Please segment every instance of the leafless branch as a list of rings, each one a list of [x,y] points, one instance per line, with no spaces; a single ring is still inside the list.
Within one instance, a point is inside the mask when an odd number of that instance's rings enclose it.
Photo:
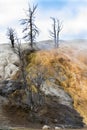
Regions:
[[[39,33],[37,26],[35,24],[35,14],[37,7],[37,5],[33,5],[32,9],[30,5],[29,6],[29,7],[27,11],[26,12],[26,18],[21,20],[21,24],[26,26],[25,27],[23,30],[23,33],[26,32],[24,37],[22,37],[30,42],[31,49],[32,48],[33,48],[36,37],[40,34]]]

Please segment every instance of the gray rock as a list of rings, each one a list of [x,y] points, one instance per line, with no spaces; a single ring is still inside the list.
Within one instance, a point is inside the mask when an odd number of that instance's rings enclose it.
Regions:
[[[22,88],[23,86],[21,82],[17,81],[11,81],[7,80],[9,81],[4,81],[0,83],[0,95],[3,96],[7,96],[12,93],[16,90],[18,90]]]
[[[62,104],[70,107],[71,109],[73,106],[73,100],[70,95],[66,92],[64,90],[61,86],[59,86],[52,82],[51,84],[46,84],[48,83],[44,82],[42,87],[41,90],[47,95],[56,96],[58,98],[59,104]]]

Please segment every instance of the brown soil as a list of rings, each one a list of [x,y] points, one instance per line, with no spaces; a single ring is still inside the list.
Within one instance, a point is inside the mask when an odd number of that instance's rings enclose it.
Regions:
[[[3,110],[4,112],[6,117],[8,117],[9,123],[10,126],[15,127],[27,127],[35,129],[37,128],[43,128],[41,127],[45,124],[52,126],[52,127],[58,124],[68,125],[66,126],[70,125],[74,126],[74,125],[78,127],[80,126],[81,127],[83,126],[82,121],[82,119],[78,113],[73,109],[72,109],[69,107],[58,103],[58,98],[52,97],[48,96],[50,97],[47,97],[45,105],[39,108],[37,112],[33,112],[31,111],[27,108],[23,108],[12,105],[14,106],[9,105],[11,104],[3,106]]]

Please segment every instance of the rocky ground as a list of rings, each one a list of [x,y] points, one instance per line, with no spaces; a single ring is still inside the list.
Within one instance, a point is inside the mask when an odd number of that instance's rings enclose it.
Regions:
[[[45,124],[53,126],[63,125],[65,127],[76,128],[80,128],[84,126],[83,119],[84,117],[84,121],[86,124],[86,117],[87,119],[86,110],[86,104],[85,106],[87,99],[86,100],[87,88],[86,89],[87,82],[87,77],[86,72],[87,74],[86,51],[87,47],[86,49],[87,44],[85,40],[82,45],[82,42],[69,42],[68,44],[63,41],[59,49],[54,49],[47,51],[46,49],[46,45],[49,47],[47,43],[42,45],[45,50],[35,52],[28,55],[26,59],[27,59],[27,63],[30,62],[27,65],[26,70],[29,75],[32,79],[38,79],[36,73],[37,75],[40,71],[39,76],[43,76],[44,81],[43,79],[41,82],[41,90],[45,95],[45,103],[35,112],[30,111],[27,107],[26,100],[26,95],[23,88],[22,83],[17,80],[17,79],[19,75],[19,60],[16,54],[14,54],[12,49],[9,45],[5,45],[1,47],[0,54],[0,71],[1,69],[0,78],[1,81],[0,86],[0,126],[25,127],[37,128],[41,128]],[[36,88],[33,84],[32,89],[32,90],[36,92]],[[40,49],[42,49],[42,46],[40,46]],[[52,49],[53,45],[51,45]],[[9,52],[8,50],[9,47]]]
[[[55,96],[48,95],[45,97],[45,101],[44,105],[43,105],[35,112],[30,111],[25,105],[26,105],[24,101],[23,103],[23,98],[18,99],[21,93],[22,95],[23,92],[22,87],[20,83],[11,81],[5,82],[4,80],[4,83],[1,83],[2,87],[0,89],[1,101],[1,105],[4,105],[2,106],[1,107],[1,125],[3,121],[8,121],[6,125],[16,126],[20,126],[25,127],[25,126],[30,127],[30,126],[34,127],[32,125],[33,121],[35,125],[36,122],[36,126],[38,127],[44,126],[42,125],[47,124],[53,126],[60,124],[65,126],[66,127],[73,127],[77,128],[79,127],[83,127],[82,119],[78,113],[74,110],[72,104],[71,99],[67,94],[63,95],[63,98],[64,98],[64,95],[66,99],[62,99],[61,98],[61,102],[59,104],[58,98]],[[64,100],[66,101],[67,98],[68,105],[63,104]],[[17,95],[17,91],[18,93],[18,98]],[[21,92],[22,89],[22,93]],[[24,96],[23,94],[22,96]]]

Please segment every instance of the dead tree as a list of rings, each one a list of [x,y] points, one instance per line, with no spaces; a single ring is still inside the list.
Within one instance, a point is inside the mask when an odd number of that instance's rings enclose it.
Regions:
[[[50,30],[50,35],[53,39],[55,44],[55,47],[59,47],[59,35],[62,29],[62,25],[60,21],[61,20],[59,20],[55,18],[51,17],[52,21],[53,21],[52,30],[51,32]]]
[[[12,28],[8,28],[7,31],[7,36],[11,43],[12,47],[13,49],[14,47],[16,35],[16,33],[14,29]]]
[[[41,87],[43,86],[43,82],[46,80],[45,75],[47,71],[45,71],[45,69],[39,64],[37,65],[33,68],[31,66],[29,73],[28,72],[28,77],[27,77],[29,80],[29,82],[31,86],[31,89],[34,91],[31,91],[31,98],[32,100],[31,101],[32,107],[35,111],[38,110],[39,106],[40,106],[44,105],[45,101],[45,96],[41,91]],[[33,85],[33,89],[32,87]]]
[[[23,52],[21,44],[21,40],[20,42],[16,37],[17,44],[16,42],[16,48],[15,46],[14,52],[16,53],[19,58],[20,64],[20,69],[21,73],[22,77],[21,75],[23,82],[24,89],[25,88],[27,88],[26,73],[25,69],[26,65],[25,58],[25,54]]]
[[[23,85],[23,88],[25,92],[26,96],[26,105],[28,105],[28,106],[31,110],[31,100],[30,102],[31,98],[31,91],[29,91],[27,83],[27,79],[26,81],[27,78],[26,65],[25,55],[22,49],[21,41],[19,41],[16,37],[17,42],[16,47],[14,49],[14,53],[16,53],[19,58],[20,64],[19,68],[20,68],[21,77]]]
[[[36,39],[37,35],[39,35],[39,32],[37,26],[35,24],[35,14],[37,7],[37,5],[34,6],[34,4],[32,8],[29,6],[29,8],[26,12],[26,18],[21,20],[21,24],[25,26],[23,30],[23,33],[25,33],[25,36],[23,38],[27,40],[28,42],[29,40],[29,43],[32,49],[34,47],[34,43]]]
[[[26,63],[25,54],[23,50],[22,51],[21,41],[20,43],[18,39],[17,42],[15,49],[14,47],[14,52],[16,53],[19,58],[20,62],[20,71],[22,75],[21,75],[23,86],[24,92],[25,90],[26,98],[26,104],[29,108],[29,109],[33,111],[37,111],[38,107],[41,107],[39,106],[43,105],[44,100],[44,96],[42,94],[40,90],[41,85],[44,79],[44,71],[40,71],[40,66],[36,67],[35,70],[37,71],[35,71],[32,69],[31,68],[29,72],[26,72]],[[33,90],[32,86],[34,86],[37,91],[35,93]]]

